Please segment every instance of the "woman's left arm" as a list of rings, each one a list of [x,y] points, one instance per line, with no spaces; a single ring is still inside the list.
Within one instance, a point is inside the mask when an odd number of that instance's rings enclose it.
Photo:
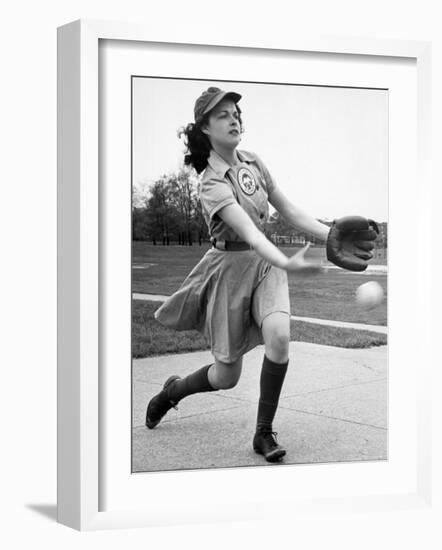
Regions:
[[[316,238],[326,241],[329,233],[330,228],[326,225],[320,222],[310,215],[298,207],[292,204],[289,199],[285,196],[279,188],[274,189],[269,197],[269,202],[284,218],[288,222],[298,229],[310,234]]]

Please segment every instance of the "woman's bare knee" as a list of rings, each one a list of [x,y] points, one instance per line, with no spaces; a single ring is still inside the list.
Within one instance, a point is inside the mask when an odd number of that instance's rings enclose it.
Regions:
[[[240,377],[242,369],[242,357],[233,363],[225,363],[215,359],[215,363],[209,372],[209,381],[212,386],[217,389],[230,389],[236,386]]]
[[[281,363],[286,361],[288,357],[289,343],[289,337],[286,335],[276,334],[267,342],[265,346],[266,352],[267,357],[271,360],[277,363]]]
[[[281,313],[277,313],[270,315],[264,320],[262,328],[266,352],[267,357],[273,361],[278,362],[282,362],[286,361],[288,357],[288,353],[290,337],[290,323],[288,315]]]

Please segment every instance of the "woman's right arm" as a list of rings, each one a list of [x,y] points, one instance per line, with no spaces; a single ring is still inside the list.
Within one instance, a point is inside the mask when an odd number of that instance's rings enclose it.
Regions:
[[[291,272],[299,272],[305,274],[312,274],[321,271],[321,266],[309,263],[304,260],[304,256],[308,246],[304,248],[289,259],[275,246],[270,242],[262,232],[258,229],[245,211],[236,203],[223,207],[218,213],[225,223],[229,225],[242,240],[246,242],[263,258],[273,265]]]

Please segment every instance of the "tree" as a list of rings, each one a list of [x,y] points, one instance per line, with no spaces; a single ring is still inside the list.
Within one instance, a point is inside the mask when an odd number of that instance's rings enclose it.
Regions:
[[[175,211],[179,213],[179,217],[175,221],[180,233],[178,239],[180,244],[187,244],[191,246],[193,242],[193,232],[196,228],[196,214],[198,198],[197,197],[197,181],[193,175],[193,171],[188,168],[183,166],[178,172],[170,174],[168,178],[168,184],[170,187],[172,201]]]
[[[172,234],[176,228],[176,222],[177,214],[172,198],[171,185],[167,176],[164,175],[153,183],[149,189],[150,195],[146,202],[145,217],[149,235],[155,243],[162,240],[163,245],[169,245]]]
[[[149,231],[148,220],[146,214],[146,207],[136,207],[132,209],[132,239],[135,241],[143,241],[149,239]]]
[[[203,215],[201,202],[198,197],[197,203],[196,201],[195,217],[194,219],[197,232],[199,245],[201,246],[202,242],[209,239],[208,228]]]

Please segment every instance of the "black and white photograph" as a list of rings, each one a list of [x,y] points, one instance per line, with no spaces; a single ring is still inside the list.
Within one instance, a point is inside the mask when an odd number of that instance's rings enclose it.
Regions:
[[[4,442],[2,491],[4,548],[88,549],[121,547],[188,550],[265,549],[441,549],[442,476],[442,419],[439,310],[441,301],[439,237],[442,171],[440,160],[442,72],[440,2],[278,2],[267,5],[232,0],[215,6],[199,0],[155,2],[25,2],[5,4],[2,128],[4,132],[2,232],[6,246],[2,308]]]
[[[273,465],[387,460],[388,454],[387,273],[388,239],[388,90],[267,83],[192,80],[138,76],[132,78],[132,472],[142,472]]]

